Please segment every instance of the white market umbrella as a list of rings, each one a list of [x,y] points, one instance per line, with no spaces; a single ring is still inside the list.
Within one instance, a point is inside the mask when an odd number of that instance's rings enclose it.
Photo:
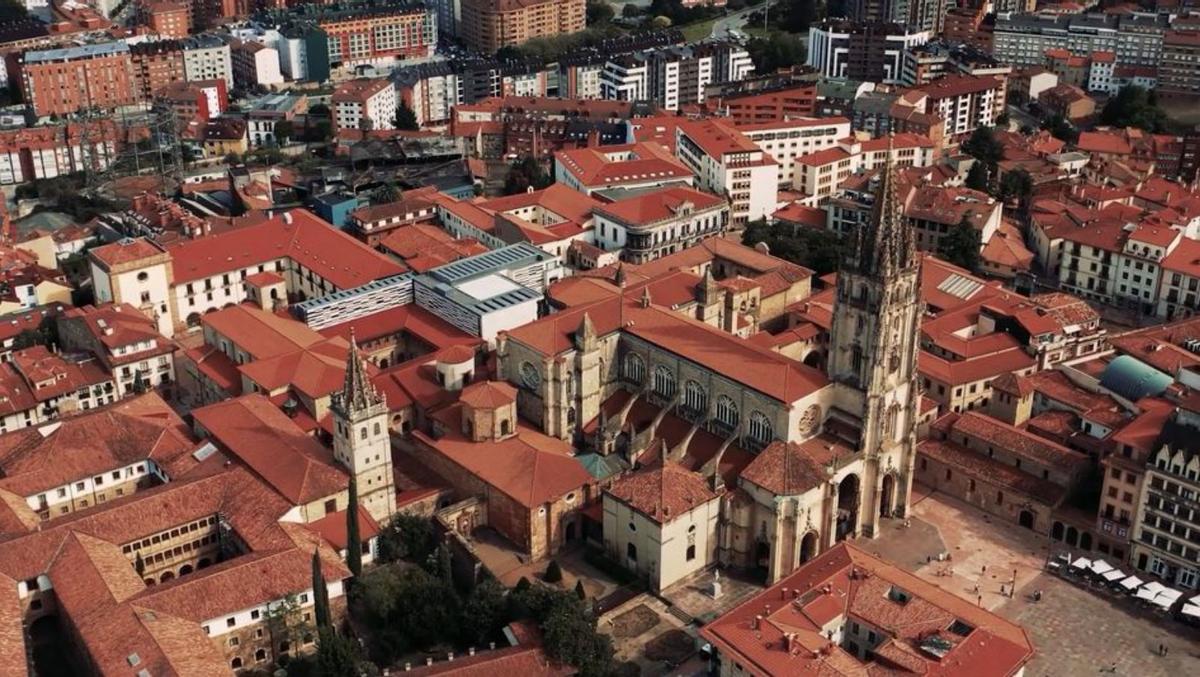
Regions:
[[[1114,569],[1112,566],[1103,560],[1096,560],[1092,562],[1090,569],[1097,574],[1102,575]]]
[[[1172,604],[1182,596],[1182,592],[1168,588],[1159,593],[1158,598],[1167,599]]]
[[[1189,604],[1185,604],[1181,611],[1182,615],[1186,615],[1191,617],[1200,618],[1200,606]]]
[[[1159,596],[1150,601],[1151,603],[1161,608],[1165,609],[1169,609],[1172,604],[1172,602],[1168,600],[1161,596]]]
[[[1136,596],[1139,598],[1151,601],[1157,597],[1159,593],[1167,588],[1156,582],[1149,582],[1140,589],[1139,589]]]
[[[1114,582],[1120,579],[1124,579],[1126,575],[1121,571],[1117,569],[1113,569],[1105,573],[1101,576],[1108,582]]]
[[[1072,563],[1071,566],[1072,568],[1083,569],[1088,569],[1091,565],[1091,561],[1086,558],[1081,557]]]
[[[1134,590],[1143,584],[1143,581],[1134,575],[1132,575],[1121,581],[1120,584],[1127,589]]]

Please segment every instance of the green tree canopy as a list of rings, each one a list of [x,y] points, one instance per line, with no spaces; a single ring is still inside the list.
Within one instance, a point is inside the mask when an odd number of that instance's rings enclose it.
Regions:
[[[1168,127],[1167,115],[1157,104],[1157,98],[1154,92],[1135,86],[1126,86],[1120,90],[1116,96],[1110,99],[1101,112],[1100,120],[1103,124],[1121,127],[1135,127],[1152,133],[1163,131]]]
[[[354,643],[350,640],[337,634],[332,628],[321,628],[318,632],[317,655],[317,673],[322,677],[359,677],[359,663]]]
[[[349,483],[349,490],[348,507],[346,513],[347,539],[347,554],[346,559],[347,565],[353,575],[357,578],[361,577],[363,570],[363,560],[362,543],[358,517],[358,498],[356,477],[352,474]]]
[[[586,5],[586,25],[591,26],[598,24],[604,24],[609,22],[615,17],[615,11],[609,3],[602,0],[589,0]]]
[[[506,196],[525,192],[531,187],[538,191],[550,185],[553,181],[540,162],[528,155],[512,163],[506,178],[503,191]]]
[[[416,131],[420,128],[414,111],[405,101],[401,101],[396,111],[395,124],[397,130]]]
[[[978,127],[962,146],[962,151],[983,162],[990,168],[994,168],[1003,157],[1003,146],[995,136],[993,128],[988,127]]]
[[[407,514],[397,514],[379,534],[379,558],[384,562],[402,560],[415,563],[423,563],[437,547],[437,541],[433,531],[432,523],[429,519]]]
[[[779,31],[772,31],[765,37],[754,37],[747,43],[746,48],[755,66],[755,73],[769,73],[781,69],[805,63],[806,53],[803,43],[797,40],[795,36]]]
[[[965,186],[974,190],[987,192],[989,187],[989,180],[987,167],[983,162],[975,161],[971,166],[965,179]]]
[[[961,222],[953,227],[939,240],[938,249],[938,257],[973,272],[979,270],[981,244],[979,232],[965,217]]]
[[[794,233],[787,229],[773,227],[761,219],[748,224],[743,234],[743,244],[753,246],[761,242],[766,243],[770,251],[774,255],[813,270],[818,275],[823,275],[837,270],[842,254],[842,243],[836,233],[824,229],[800,228]]]

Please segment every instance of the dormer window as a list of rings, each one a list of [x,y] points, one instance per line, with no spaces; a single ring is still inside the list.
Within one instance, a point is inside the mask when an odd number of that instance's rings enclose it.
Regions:
[[[894,585],[889,588],[887,595],[888,599],[899,604],[904,605],[911,599],[911,595],[897,586]]]

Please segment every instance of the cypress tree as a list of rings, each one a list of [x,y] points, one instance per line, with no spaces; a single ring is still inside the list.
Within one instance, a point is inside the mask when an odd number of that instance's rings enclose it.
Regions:
[[[359,523],[357,518],[358,510],[357,483],[355,476],[351,476],[349,487],[349,503],[346,515],[347,523],[347,566],[356,578],[362,576],[362,550]]]
[[[314,612],[316,623],[319,629],[331,627],[331,621],[327,588],[322,573],[318,549],[314,549],[312,560],[312,576]]]

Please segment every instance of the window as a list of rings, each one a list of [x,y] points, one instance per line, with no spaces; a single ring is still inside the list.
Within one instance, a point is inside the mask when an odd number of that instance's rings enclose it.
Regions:
[[[706,412],[707,406],[707,395],[701,385],[697,382],[693,380],[688,380],[685,384],[683,401],[684,407],[688,410],[697,414],[702,414]]]
[[[627,546],[627,559],[632,562],[637,562],[637,549],[634,543],[628,543]]]
[[[694,560],[696,555],[696,548],[694,544],[687,546],[686,555],[686,560],[690,562]]]
[[[773,437],[773,430],[769,419],[762,413],[758,411],[751,412],[749,420],[749,436],[755,441],[764,445],[770,442]]]
[[[717,400],[716,411],[716,419],[723,425],[728,428],[736,428],[740,418],[737,406],[732,399],[725,395],[720,395]]]
[[[250,615],[251,619],[258,619],[260,616],[260,611],[256,609],[251,611]]]
[[[226,623],[227,627],[233,627],[236,625],[236,621],[234,617],[230,617],[226,619]]]
[[[623,374],[626,380],[636,384],[640,384],[645,381],[646,371],[645,363],[640,356],[634,353],[628,353],[623,360]]]
[[[234,657],[231,661],[231,668],[236,670],[241,668],[243,664],[241,657]]]
[[[676,382],[674,372],[668,367],[664,365],[659,365],[655,368],[654,375],[654,392],[665,399],[669,399],[674,397],[676,390]]]
[[[228,643],[229,647],[235,647],[239,645],[239,638],[235,636],[229,638]]]

